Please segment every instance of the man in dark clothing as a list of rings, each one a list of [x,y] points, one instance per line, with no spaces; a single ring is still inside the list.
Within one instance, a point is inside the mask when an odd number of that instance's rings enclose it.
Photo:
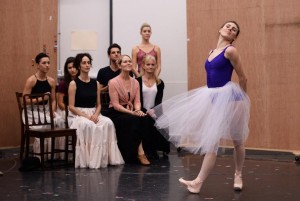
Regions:
[[[110,65],[102,68],[98,71],[97,80],[100,84],[101,88],[101,92],[107,92],[108,90],[108,83],[110,79],[112,79],[118,75],[119,75],[120,71],[120,70],[117,65],[116,62],[119,58],[121,54],[121,48],[118,44],[114,43],[115,44],[110,45],[107,51],[108,56],[110,60]]]

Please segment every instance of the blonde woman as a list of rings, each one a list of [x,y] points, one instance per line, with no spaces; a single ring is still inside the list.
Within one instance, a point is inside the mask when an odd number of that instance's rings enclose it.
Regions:
[[[139,85],[138,81],[130,76],[130,72],[132,71],[132,63],[131,58],[127,55],[121,55],[119,59],[117,60],[117,64],[121,71],[119,75],[109,81],[109,89],[110,103],[109,108],[107,115],[113,122],[115,126],[118,140],[118,145],[124,159],[126,163],[133,163],[140,162],[141,165],[150,165],[150,161],[149,161],[143,148],[145,142],[147,144],[150,136],[148,128],[150,125],[145,117],[147,115],[141,110],[140,93]]]
[[[153,55],[146,55],[143,59],[141,73],[141,77],[137,78],[140,86],[141,101],[142,109],[144,113],[148,114],[147,118],[148,118],[152,125],[154,125],[155,121],[151,118],[152,112],[152,108],[156,106],[162,102],[163,97],[164,83],[161,79],[157,77],[157,69],[158,71],[156,59]],[[157,130],[154,126],[151,127],[152,133],[152,140],[151,144],[144,144],[144,148],[149,158],[158,158],[158,155],[156,151],[162,151],[165,158],[170,151],[170,147],[169,143]]]
[[[134,73],[135,77],[139,77],[142,67],[142,61],[145,55],[151,55],[155,57],[157,62],[157,69],[156,73],[157,77],[160,74],[161,70],[161,51],[159,46],[155,45],[150,42],[150,38],[152,34],[152,30],[150,25],[147,23],[143,23],[140,29],[140,34],[142,38],[142,39],[141,43],[132,48],[132,65],[133,67],[132,72]]]

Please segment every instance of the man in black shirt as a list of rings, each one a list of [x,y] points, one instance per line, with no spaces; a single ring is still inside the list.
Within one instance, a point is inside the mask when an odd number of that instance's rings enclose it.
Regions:
[[[110,60],[110,65],[102,68],[98,71],[97,80],[100,84],[101,88],[101,92],[108,91],[108,82],[111,78],[112,79],[118,75],[119,75],[120,71],[120,70],[117,65],[116,62],[120,56],[121,54],[121,48],[118,44],[114,43],[115,44],[110,45],[107,51],[108,56]]]

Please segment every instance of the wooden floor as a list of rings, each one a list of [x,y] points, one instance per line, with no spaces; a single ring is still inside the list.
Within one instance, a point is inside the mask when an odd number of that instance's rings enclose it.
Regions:
[[[194,178],[198,173],[202,160],[201,156],[188,154],[183,152],[177,153],[176,149],[173,149],[168,158],[162,158],[152,161],[152,165],[148,167],[135,164],[104,168],[95,170],[87,169],[59,168],[42,171],[23,172],[17,171],[20,165],[17,150],[0,150],[0,169],[4,174],[0,179],[0,189],[1,201],[39,200],[61,200],[86,200],[90,201],[95,200],[108,201],[112,200],[123,201],[197,201],[195,200],[205,201],[209,200],[216,201],[231,201],[235,200],[244,201],[300,201],[300,165],[294,161],[295,156],[289,153],[254,151],[247,150],[247,155],[243,174],[244,188],[242,192],[233,192],[233,179],[234,165],[230,150],[219,155],[214,170],[209,176],[199,194],[190,194],[184,187],[179,184],[178,179],[182,177],[189,179]]]

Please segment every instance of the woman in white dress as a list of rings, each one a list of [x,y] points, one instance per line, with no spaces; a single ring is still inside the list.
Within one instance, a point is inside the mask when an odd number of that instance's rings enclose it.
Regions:
[[[69,108],[70,112],[69,117],[70,123],[70,127],[77,129],[77,139],[76,150],[75,167],[86,168],[94,168],[107,167],[108,164],[113,165],[125,164],[117,145],[117,141],[115,132],[115,128],[112,121],[108,118],[100,114],[101,107],[100,102],[100,86],[97,81],[88,77],[92,62],[92,57],[87,53],[80,53],[75,57],[74,66],[79,69],[80,75],[75,80],[71,81],[68,89],[69,103]]]
[[[65,103],[68,103],[68,91],[69,83],[73,80],[79,75],[79,71],[78,69],[74,67],[74,62],[75,58],[73,57],[68,57],[64,65],[64,75],[63,79],[61,79],[58,86],[56,95],[57,99],[57,106],[55,122],[56,126],[60,128],[64,128],[66,127],[65,116]],[[65,137],[60,137],[62,138],[57,138],[56,146],[60,149],[64,149],[65,143]],[[62,154],[59,154],[59,158],[64,159],[64,153],[60,153]]]
[[[28,94],[34,94],[49,93],[51,94],[52,104],[52,109],[54,114],[56,110],[55,92],[56,82],[54,78],[48,76],[48,72],[50,69],[50,58],[47,54],[43,53],[39,53],[35,58],[34,61],[37,67],[37,69],[36,73],[30,76],[26,81],[23,92],[23,95]],[[36,153],[40,153],[40,140],[36,137],[33,144],[33,152]],[[44,143],[45,150],[43,151],[49,151],[51,148],[51,139],[49,138],[45,140],[45,145]],[[49,111],[47,113],[47,117],[48,121],[50,119],[50,115],[49,108],[45,108]],[[31,113],[28,113],[29,122],[32,122],[32,117]],[[23,122],[25,122],[25,118],[23,113]],[[37,100],[38,102],[42,102],[42,100]],[[36,112],[35,117],[37,117],[37,113]],[[35,126],[36,129],[38,127],[36,126]],[[30,103],[28,100],[28,104]],[[48,157],[47,154],[46,157]]]
[[[70,82],[76,78],[79,74],[79,71],[76,67],[75,69],[74,62],[75,58],[73,57],[69,57],[68,59],[67,57],[64,67],[64,75],[63,79],[60,80],[57,91],[57,114],[62,117],[62,118],[64,122],[65,114],[65,104],[68,98],[68,89]]]

